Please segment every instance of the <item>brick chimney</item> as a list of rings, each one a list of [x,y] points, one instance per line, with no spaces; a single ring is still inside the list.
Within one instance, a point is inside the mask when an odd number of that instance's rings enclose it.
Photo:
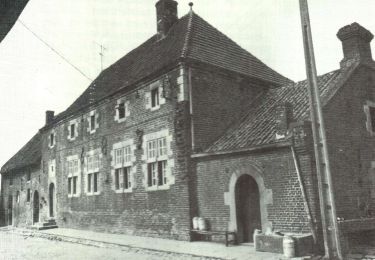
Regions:
[[[342,28],[338,31],[337,36],[342,42],[344,58],[340,63],[342,67],[352,64],[354,62],[373,62],[370,43],[374,37],[372,33],[357,23],[353,23],[350,25],[348,25]]]
[[[283,103],[277,105],[275,109],[276,117],[275,116],[276,122],[276,139],[281,139],[285,138],[288,133],[289,127],[291,123],[292,123],[294,118],[293,113],[293,106],[291,103],[287,102],[283,102]]]
[[[54,111],[46,111],[46,125],[48,125],[52,123],[54,119]]]
[[[157,32],[159,36],[159,40],[165,37],[169,30],[178,19],[177,8],[178,3],[176,1],[172,0],[160,0],[156,3],[157,19]]]

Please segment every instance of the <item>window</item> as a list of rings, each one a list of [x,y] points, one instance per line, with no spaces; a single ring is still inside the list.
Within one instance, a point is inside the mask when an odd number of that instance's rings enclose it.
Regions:
[[[27,181],[29,182],[31,179],[31,173],[29,170],[27,173]]]
[[[151,140],[147,142],[147,156],[149,162],[147,166],[147,182],[149,187],[166,185],[168,181],[166,172],[167,166],[167,144],[166,137],[162,137],[157,139]]]
[[[9,179],[9,185],[12,186],[13,184],[13,178],[11,176]]]
[[[151,90],[151,106],[152,108],[160,106],[159,105],[159,88],[155,88]]]
[[[70,158],[67,162],[68,183],[68,196],[72,197],[74,196],[78,196],[79,192],[79,160],[76,158],[79,156],[74,156],[74,158]]]
[[[53,147],[55,143],[55,137],[54,133],[51,133],[50,136],[50,147]]]
[[[91,115],[90,118],[90,129],[91,131],[95,130],[95,115]]]
[[[115,190],[117,191],[125,189],[126,190],[130,189],[132,187],[131,178],[131,167],[125,167],[121,168],[115,169]]]
[[[31,191],[29,187],[27,190],[27,202],[30,202],[31,195]]]
[[[132,179],[133,181],[132,168],[134,159],[133,154],[133,140],[128,140],[125,142],[114,144],[114,148],[113,153],[114,159],[112,165],[114,169],[112,173],[113,179],[113,184],[112,188],[114,189],[116,193],[128,192],[132,192]]]
[[[99,128],[98,117],[99,116],[97,112],[94,110],[90,112],[87,117],[88,122],[88,126],[87,131],[91,134],[95,133],[97,128]]]
[[[118,115],[119,119],[121,119],[125,118],[126,113],[125,112],[126,107],[125,109],[125,103],[120,103],[118,106]]]
[[[20,191],[17,191],[16,196],[16,201],[19,205],[20,201]]]
[[[70,127],[70,137],[73,138],[75,137],[75,124],[71,124]]]
[[[87,185],[86,190],[89,195],[94,194],[98,194],[99,190],[99,173],[100,161],[100,157],[98,153],[92,155],[87,157]]]

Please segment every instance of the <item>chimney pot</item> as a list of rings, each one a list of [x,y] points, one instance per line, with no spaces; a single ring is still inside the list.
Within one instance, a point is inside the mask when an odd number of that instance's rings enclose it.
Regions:
[[[46,125],[48,125],[52,123],[54,119],[54,111],[46,111]]]
[[[353,23],[350,25],[345,26],[338,31],[337,36],[342,42],[342,45],[344,56],[343,60],[341,62],[341,67],[344,67],[353,63],[354,62],[373,62],[370,43],[374,37],[372,33],[357,23]]]
[[[173,24],[177,22],[178,18],[177,7],[178,3],[176,1],[172,0],[160,0],[156,3],[157,19],[157,32],[159,36],[159,39],[161,39],[165,37],[165,36],[173,25]]]

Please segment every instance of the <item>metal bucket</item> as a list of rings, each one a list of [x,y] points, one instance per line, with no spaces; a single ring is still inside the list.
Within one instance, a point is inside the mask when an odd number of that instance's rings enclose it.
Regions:
[[[284,236],[283,241],[283,248],[284,256],[287,258],[291,258],[295,257],[295,243],[294,239],[290,236]]]

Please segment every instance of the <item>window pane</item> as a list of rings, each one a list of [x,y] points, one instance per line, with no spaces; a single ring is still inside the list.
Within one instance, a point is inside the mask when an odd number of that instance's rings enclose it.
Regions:
[[[124,149],[124,162],[128,163],[129,162],[131,161],[131,150],[130,146],[126,146]]]
[[[73,194],[76,194],[77,192],[77,176],[73,177]]]
[[[94,192],[97,192],[98,190],[98,173],[94,173]]]
[[[72,192],[72,179],[70,176],[68,179],[68,194],[71,194]]]
[[[95,115],[91,115],[90,118],[90,128],[91,130],[95,130]]]
[[[159,90],[160,89],[156,88],[152,90],[151,91],[151,106],[154,107],[158,106],[159,104]]]
[[[29,189],[27,189],[27,202],[30,202],[31,192],[31,190]]]
[[[131,188],[131,182],[130,171],[131,167],[126,167],[125,169],[124,167],[123,180],[124,184],[124,188],[127,189]]]
[[[115,188],[117,191],[120,187],[119,181],[120,179],[120,169],[116,169],[115,172]]]
[[[91,181],[92,177],[92,174],[88,174],[87,177],[87,191],[90,193],[91,192],[92,180]]]
[[[70,135],[72,139],[75,135],[75,124],[71,124],[73,125],[70,125]]]
[[[121,119],[125,117],[125,103],[120,103],[118,106],[119,119]]]
[[[148,166],[148,181],[147,179],[148,183],[148,186],[152,186],[152,163],[149,163]]]
[[[120,164],[124,163],[122,161],[123,155],[122,157],[123,151],[122,149],[116,149],[115,152],[115,164]]]

